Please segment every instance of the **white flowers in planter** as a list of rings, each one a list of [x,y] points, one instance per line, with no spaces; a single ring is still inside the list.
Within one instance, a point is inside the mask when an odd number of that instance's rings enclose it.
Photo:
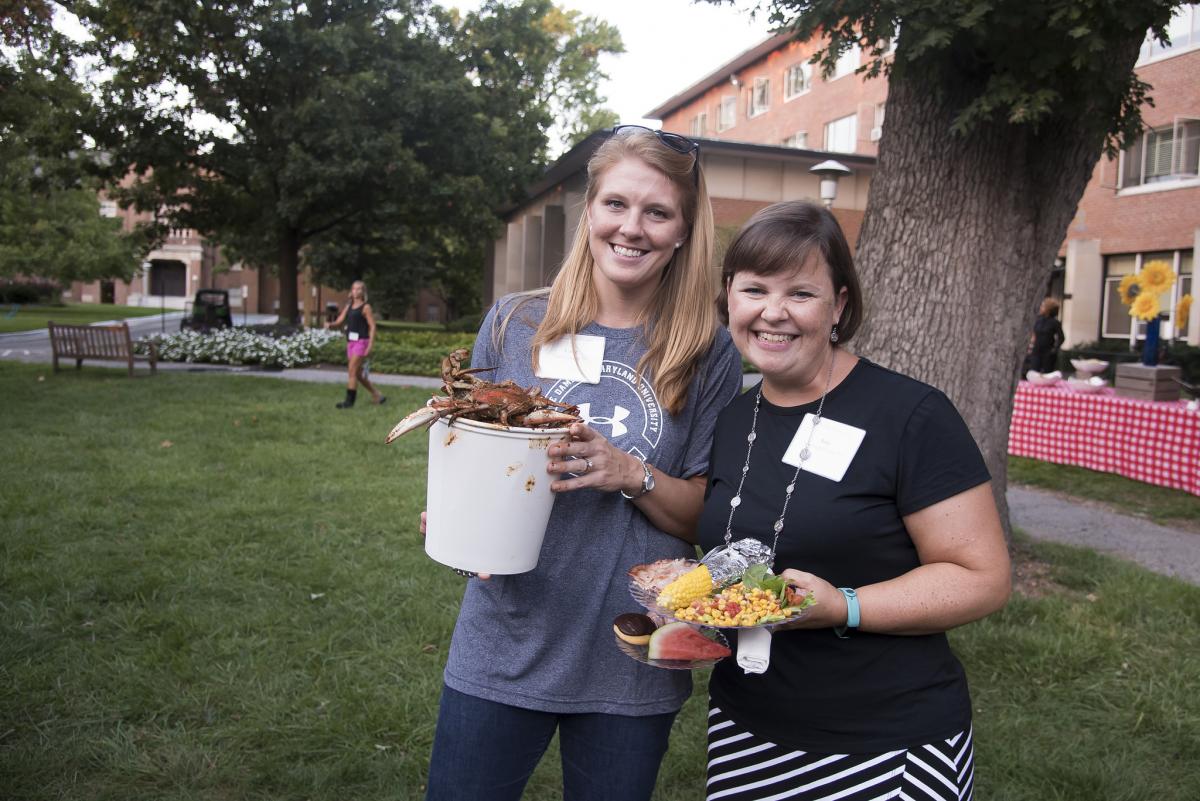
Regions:
[[[157,346],[160,360],[180,362],[295,367],[312,362],[318,349],[341,336],[338,332],[316,329],[276,338],[234,327],[221,329],[208,333],[186,330],[170,334],[152,334],[138,341],[134,348],[139,352],[146,352],[145,342],[154,342]]]

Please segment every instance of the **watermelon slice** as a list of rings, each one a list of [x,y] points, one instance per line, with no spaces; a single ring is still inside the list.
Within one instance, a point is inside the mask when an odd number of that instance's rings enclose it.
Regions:
[[[729,656],[731,652],[728,647],[707,637],[686,623],[678,622],[667,624],[655,630],[651,636],[648,645],[648,658],[652,660],[682,660],[689,661],[718,659]]]

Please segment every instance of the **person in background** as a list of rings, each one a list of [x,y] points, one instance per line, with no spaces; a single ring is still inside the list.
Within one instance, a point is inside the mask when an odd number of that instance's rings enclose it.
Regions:
[[[816,603],[802,619],[772,631],[766,672],[748,674],[731,658],[718,663],[710,678],[707,793],[710,800],[766,799],[969,798],[974,784],[971,704],[964,669],[950,649],[945,632],[1002,608],[1010,591],[1010,562],[984,459],[961,417],[943,392],[850,353],[845,347],[864,317],[860,286],[844,235],[831,212],[809,202],[785,202],[758,211],[735,238],[725,255],[723,305],[735,346],[762,374],[761,384],[736,398],[718,419],[698,539],[704,551],[750,536],[774,547],[774,568],[796,591],[813,593]]]
[[[1046,297],[1042,302],[1034,325],[1022,375],[1030,370],[1042,373],[1052,372],[1056,367],[1059,350],[1064,340],[1064,334],[1061,324],[1057,318],[1060,310],[1060,303],[1053,298]]]
[[[631,609],[627,569],[656,559],[694,556],[695,525],[702,503],[712,429],[718,413],[741,387],[741,361],[716,316],[711,275],[713,217],[695,143],[681,136],[634,126],[617,126],[589,160],[584,212],[562,265],[550,288],[501,298],[487,313],[471,355],[472,365],[495,368],[484,376],[539,388],[550,399],[578,406],[587,423],[570,426],[571,442],[550,445],[551,490],[557,493],[537,566],[526,574],[469,578],[450,648],[428,776],[428,801],[515,801],[554,735],[558,731],[565,801],[645,801],[651,797],[674,718],[691,691],[688,672],[655,669],[625,656],[614,644],[612,620]]]
[[[325,328],[335,328],[345,324],[347,337],[348,377],[345,399],[335,405],[340,409],[351,409],[356,402],[357,387],[360,383],[371,394],[373,403],[378,404],[386,403],[386,399],[367,378],[366,365],[376,334],[376,322],[370,305],[367,301],[365,282],[358,280],[352,283],[348,302],[334,322],[324,324]]]

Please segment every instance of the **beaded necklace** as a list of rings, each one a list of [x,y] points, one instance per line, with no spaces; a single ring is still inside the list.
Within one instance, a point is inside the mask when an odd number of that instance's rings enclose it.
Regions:
[[[771,563],[774,563],[778,540],[784,525],[785,516],[799,475],[805,462],[811,457],[811,446],[815,432],[822,418],[823,406],[831,386],[834,363],[836,359],[836,348],[832,352],[825,386],[805,445],[800,451],[796,470],[785,491],[785,497],[780,515],[774,524],[774,537],[771,548]],[[762,397],[762,381],[757,390],[750,432],[747,437],[748,444],[745,461],[737,490],[730,502],[730,510],[724,540],[726,548],[730,546],[732,539],[732,523],[734,515],[741,502],[741,496],[745,481],[750,469],[750,459],[756,436],[756,423]]]

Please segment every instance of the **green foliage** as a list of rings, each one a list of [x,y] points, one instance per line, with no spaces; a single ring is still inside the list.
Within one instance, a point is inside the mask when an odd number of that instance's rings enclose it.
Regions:
[[[1194,385],[1200,385],[1200,347],[1192,346],[1183,341],[1173,340],[1169,344],[1164,358],[1161,363],[1181,367],[1183,380]]]
[[[840,54],[858,42],[871,61],[861,69],[871,77],[886,72],[920,75],[929,88],[953,99],[959,107],[954,130],[963,135],[987,120],[1037,127],[1054,119],[1071,120],[1078,126],[1096,126],[1107,135],[1111,151],[1141,128],[1140,106],[1148,100],[1147,86],[1124,67],[1132,64],[1131,31],[1140,43],[1142,31],[1152,29],[1160,40],[1165,38],[1165,26],[1180,0],[1141,0],[1129,3],[1112,0],[905,0],[769,0],[771,22],[791,27],[805,38],[826,31],[829,43],[815,57],[828,75]],[[889,41],[900,35],[894,59],[883,60]]]
[[[541,168],[553,115],[595,101],[598,56],[620,46],[615,29],[559,11],[547,0],[487,4],[464,20],[422,0],[324,0],[298,5],[288,0],[233,0],[219,5],[158,3],[147,0],[99,0],[78,9],[94,39],[86,51],[111,73],[97,85],[105,109],[95,137],[114,154],[114,180],[133,167],[140,180],[120,190],[121,201],[146,209],[165,209],[174,226],[195,228],[247,263],[278,266],[282,282],[281,309],[290,308],[300,254],[324,281],[343,286],[360,277],[368,281],[380,310],[403,310],[421,285],[439,289],[456,316],[474,312],[485,245],[498,231],[495,210],[515,199]]]
[[[472,348],[475,338],[474,333],[417,332],[390,333],[379,330],[369,358],[371,370],[380,373],[437,377],[441,375],[441,360],[455,348]],[[340,339],[324,346],[316,353],[315,360],[328,364],[347,364],[345,340]]]
[[[86,189],[52,190],[42,193],[7,187],[0,191],[0,276],[37,276],[63,284],[104,279],[130,280],[139,271],[146,241],[137,235],[122,235],[120,219],[101,217],[96,191]]]
[[[0,27],[0,36],[14,47],[0,49],[0,186],[0,276],[35,276],[62,284],[111,278],[130,279],[136,272],[149,243],[141,231],[122,234],[120,220],[101,217],[94,182],[83,179],[89,165],[81,153],[84,144],[80,128],[91,109],[91,101],[73,79],[74,66],[69,43],[50,28],[48,6],[20,3]]]
[[[329,386],[224,375],[165,374],[131,381],[115,369],[50,374],[47,367],[2,363],[0,381],[10,435],[0,470],[0,517],[5,523],[0,572],[0,653],[4,653],[0,717],[7,721],[0,772],[6,797],[23,799],[277,799],[415,801],[422,798],[442,673],[463,585],[423,553],[416,521],[425,499],[425,436],[416,432],[387,447],[381,440],[396,419],[428,398],[428,391],[394,388],[384,408],[361,403],[350,413],[332,409],[341,391]],[[1200,696],[1195,690],[1195,654],[1200,652],[1200,589],[1076,548],[1021,545],[1045,569],[1044,597],[1015,596],[1002,613],[950,633],[970,678],[975,710],[977,796],[1008,801],[1193,801],[1198,783]],[[686,801],[703,797],[706,672],[697,671],[695,692],[676,721],[653,801]],[[543,759],[524,797],[530,801],[562,799],[559,759],[553,751]]]
[[[203,333],[193,330],[152,334],[137,341],[136,350],[140,353],[149,353],[149,343],[156,345],[159,357],[165,361],[238,365],[259,365],[275,367],[300,367],[312,363],[321,347],[339,338],[336,333],[318,328],[277,336],[257,333],[243,328],[230,327]]]
[[[58,284],[44,280],[30,281],[17,281],[0,279],[0,304],[52,304],[60,300],[62,288]]]

